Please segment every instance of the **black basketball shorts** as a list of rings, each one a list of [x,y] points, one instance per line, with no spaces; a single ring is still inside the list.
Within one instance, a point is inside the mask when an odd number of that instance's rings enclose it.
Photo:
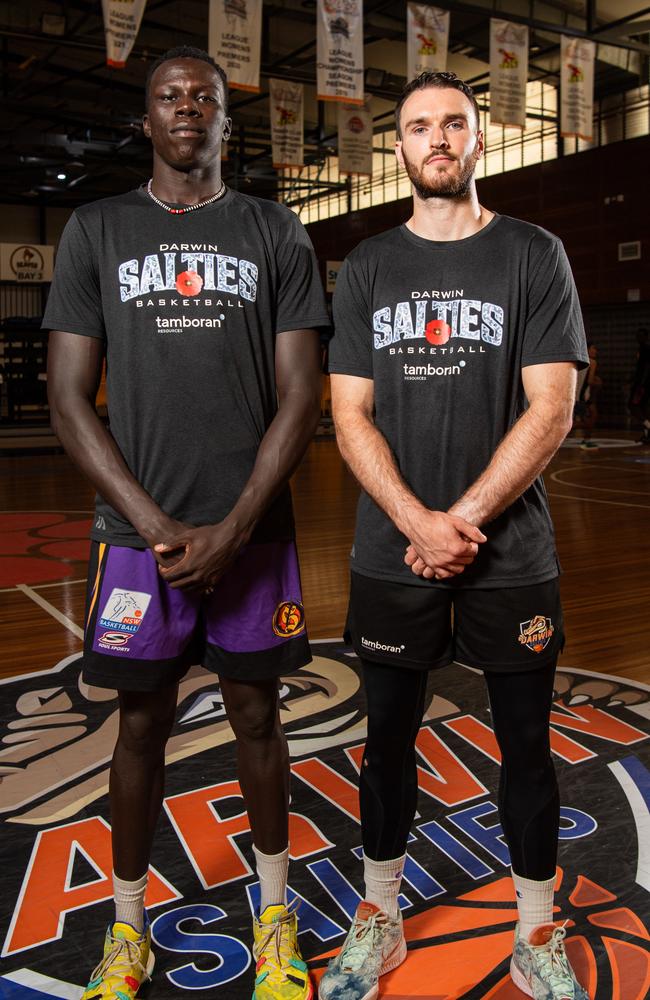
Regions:
[[[352,573],[350,599],[345,635],[359,657],[371,661],[418,670],[427,670],[442,667],[454,661],[486,671],[501,672],[524,672],[546,666],[556,661],[564,645],[564,625],[557,578],[530,586],[494,589],[463,589],[419,586],[392,582]]]

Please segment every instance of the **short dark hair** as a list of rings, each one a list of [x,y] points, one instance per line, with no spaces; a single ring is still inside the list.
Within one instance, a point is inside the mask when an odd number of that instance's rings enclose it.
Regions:
[[[475,112],[477,127],[480,127],[480,113],[478,104],[471,86],[460,79],[452,72],[436,72],[425,70],[405,86],[395,110],[396,136],[398,140],[402,139],[400,121],[401,109],[410,95],[416,91],[430,88],[445,89],[456,89],[465,95],[469,100]]]
[[[222,67],[204,50],[192,46],[182,45],[168,50],[151,65],[148,71],[145,84],[145,108],[148,109],[149,101],[149,94],[152,78],[157,69],[163,64],[168,61],[185,58],[195,59],[208,63],[215,71],[219,77],[223,86],[224,102],[224,109],[227,114],[228,107],[228,83],[226,74]]]

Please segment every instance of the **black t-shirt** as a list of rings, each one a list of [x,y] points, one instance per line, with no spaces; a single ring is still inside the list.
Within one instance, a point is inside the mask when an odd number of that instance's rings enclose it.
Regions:
[[[581,312],[569,265],[560,240],[540,228],[505,216],[496,216],[485,228],[467,239],[445,242],[425,240],[402,226],[365,241],[348,256],[338,276],[334,300],[335,334],[330,347],[329,372],[373,379],[376,424],[390,446],[407,485],[430,509],[447,510],[488,465],[497,447],[526,406],[520,369],[530,365],[565,361],[588,362]],[[363,492],[359,504],[351,568],[361,574],[423,586],[494,588],[532,584],[553,578],[558,572],[552,525],[541,477],[503,513],[484,529],[488,537],[474,563],[452,581],[427,581],[414,575],[402,561],[408,541],[378,506]]]
[[[276,336],[287,330],[325,326],[329,321],[313,248],[297,216],[284,206],[227,190],[223,198],[196,211],[173,216],[155,204],[144,189],[97,202],[76,210],[67,225],[58,250],[54,279],[42,326],[105,340],[109,428],[135,478],[169,516],[194,525],[217,523],[232,509],[251,473],[260,443],[277,410],[274,358]],[[98,495],[92,538],[141,549],[145,544],[132,527]],[[294,528],[288,487],[275,501],[257,528],[252,540],[269,541],[292,537]]]

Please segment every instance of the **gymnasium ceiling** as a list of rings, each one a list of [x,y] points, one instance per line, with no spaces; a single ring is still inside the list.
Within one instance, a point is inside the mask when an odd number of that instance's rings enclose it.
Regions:
[[[207,47],[208,0],[148,0],[137,42],[124,71],[107,68],[100,0],[4,0],[0,4],[3,114],[0,135],[1,202],[70,206],[127,190],[150,176],[150,149],[140,132],[144,82],[149,62],[178,43]],[[435,0],[451,13],[449,68],[471,82],[479,94],[488,87],[488,36],[490,15],[525,20],[531,25],[529,78],[557,83],[559,73],[559,31],[590,37],[599,42],[595,88],[597,97],[630,89],[648,81],[648,58],[650,51],[650,8],[635,0]],[[314,163],[336,144],[335,107],[315,102],[316,0],[274,0],[264,3],[262,91],[268,91],[268,77],[282,77],[305,83],[305,153]],[[366,77],[366,90],[373,95],[373,116],[386,120],[406,79],[405,0],[365,0],[365,67],[381,72]],[[229,184],[262,196],[273,197],[277,182],[271,166],[268,96],[231,92],[234,133],[224,171]],[[43,14],[64,16],[65,32],[59,37],[43,33]]]

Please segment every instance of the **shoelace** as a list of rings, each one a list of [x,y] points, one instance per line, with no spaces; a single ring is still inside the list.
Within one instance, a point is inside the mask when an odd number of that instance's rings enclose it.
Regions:
[[[295,897],[292,901],[285,909],[284,913],[275,921],[271,924],[267,925],[261,925],[269,932],[262,939],[256,950],[259,956],[263,953],[271,942],[273,942],[275,953],[276,964],[281,969],[283,965],[283,957],[285,960],[285,964],[288,965],[290,961],[289,955],[283,956],[282,952],[283,946],[286,946],[284,931],[288,926],[294,913],[296,912],[300,904],[299,898]]]
[[[566,923],[561,926],[555,928],[549,941],[545,947],[537,953],[543,974],[554,993],[559,997],[565,997],[568,984],[573,988],[573,980],[563,942],[566,936]],[[556,990],[561,991],[556,994]]]
[[[373,914],[366,920],[355,919],[352,931],[340,957],[340,966],[347,970],[356,972],[364,963],[369,952],[374,949],[377,936],[381,937],[388,921],[384,913]]]
[[[91,982],[103,977],[112,964],[116,965],[110,975],[114,975],[123,972],[128,975],[134,967],[141,973],[143,978],[151,979],[141,960],[141,948],[137,943],[126,939],[111,938],[114,946],[94,970],[91,976]]]

